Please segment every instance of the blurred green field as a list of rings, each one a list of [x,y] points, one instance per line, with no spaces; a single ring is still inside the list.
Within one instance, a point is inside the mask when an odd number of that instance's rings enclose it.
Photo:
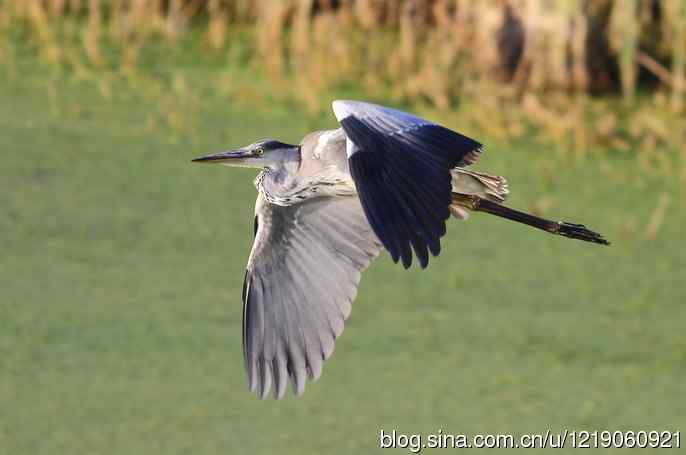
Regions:
[[[268,136],[297,142],[309,129],[336,125],[333,116],[306,118],[297,106],[236,103],[201,83],[208,75],[188,64],[184,82],[161,84],[152,79],[134,79],[104,85],[65,76],[47,76],[36,63],[13,68],[13,77],[0,77],[0,245],[0,454],[198,454],[226,452],[258,454],[365,453],[378,451],[379,429],[416,433],[542,433],[547,429],[686,430],[686,400],[682,397],[686,370],[686,297],[684,241],[684,189],[679,180],[647,175],[627,154],[578,160],[527,143],[507,144],[490,142],[478,168],[509,177],[512,207],[541,210],[548,217],[585,223],[614,241],[609,248],[558,238],[482,214],[450,224],[442,255],[425,271],[405,271],[383,255],[364,276],[351,319],[319,381],[309,386],[303,398],[261,402],[246,390],[241,353],[241,289],[244,267],[252,243],[253,171],[190,165],[190,158]],[[659,223],[661,193],[666,210],[664,222]],[[180,83],[191,96],[174,96]]]

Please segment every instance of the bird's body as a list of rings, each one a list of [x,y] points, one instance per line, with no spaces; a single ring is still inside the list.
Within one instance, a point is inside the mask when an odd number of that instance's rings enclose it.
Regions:
[[[301,142],[299,156],[284,166],[275,170],[264,169],[259,173],[254,182],[257,190],[268,203],[283,206],[290,206],[300,203],[309,198],[331,196],[332,197],[357,196],[357,190],[349,169],[346,148],[346,137],[342,128],[331,130],[315,131],[305,136]],[[500,202],[504,201],[508,192],[505,178],[469,171],[459,166],[451,170],[451,182],[453,193],[473,194]]]
[[[263,168],[255,181],[258,194],[255,210],[255,239],[246,270],[243,293],[243,350],[249,388],[264,399],[272,388],[276,398],[282,397],[290,380],[297,395],[302,394],[307,379],[316,380],[321,373],[323,361],[329,357],[351,311],[361,274],[385,246],[395,262],[401,261],[407,269],[415,257],[422,268],[427,266],[430,254],[436,256],[440,251],[440,239],[446,232],[445,222],[451,214],[458,219],[466,219],[470,210],[487,212],[557,234],[598,243],[606,243],[602,237],[580,225],[549,221],[501,206],[508,192],[505,179],[464,169],[479,158],[482,144],[445,128],[403,112],[367,103],[337,100],[332,106],[342,128],[310,133],[296,146],[272,140],[262,140],[240,150],[209,155],[194,161]]]

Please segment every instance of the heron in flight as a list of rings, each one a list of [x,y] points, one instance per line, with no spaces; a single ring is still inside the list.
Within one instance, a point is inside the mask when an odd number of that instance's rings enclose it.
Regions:
[[[444,127],[401,111],[365,102],[337,100],[331,105],[341,128],[310,133],[297,146],[266,138],[236,150],[211,154],[192,161],[262,169],[255,181],[258,194],[255,208],[254,243],[248,260],[243,287],[243,353],[249,389],[265,399],[272,389],[274,398],[282,398],[290,381],[296,396],[303,393],[307,380],[316,380],[321,376],[323,362],[332,355],[335,340],[342,332],[356,294],[361,274],[384,247],[394,261],[409,269],[414,259],[422,269],[428,265],[430,256],[438,256],[449,216],[465,220],[471,211],[484,212],[525,224],[553,234],[600,244],[609,244],[602,236],[579,224],[551,221],[502,206],[508,191],[505,178],[464,169],[478,160],[483,148],[480,143]]]

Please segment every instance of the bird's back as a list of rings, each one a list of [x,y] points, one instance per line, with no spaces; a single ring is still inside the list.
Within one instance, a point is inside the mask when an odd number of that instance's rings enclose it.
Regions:
[[[333,168],[342,173],[349,175],[348,162],[346,152],[346,137],[342,129],[338,128],[333,130],[325,130],[317,131],[307,134],[301,142],[301,169],[304,174],[310,172],[314,173],[318,172],[323,168]]]

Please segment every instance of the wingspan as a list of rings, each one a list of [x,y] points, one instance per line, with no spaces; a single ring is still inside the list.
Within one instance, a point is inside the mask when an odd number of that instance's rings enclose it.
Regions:
[[[268,204],[259,196],[256,209],[257,227],[255,240],[246,271],[243,295],[243,349],[249,389],[265,399],[271,388],[275,398],[282,398],[289,379],[297,396],[304,391],[306,379],[315,380],[320,376],[323,362],[333,353],[335,340],[341,333],[355,297],[361,273],[378,254],[381,246],[364,216],[359,200],[353,196],[336,198],[324,197],[308,200],[300,204],[285,207]]]
[[[436,257],[440,251],[440,238],[446,233],[445,221],[450,215],[449,207],[451,203],[451,169],[459,165],[471,164],[478,156],[481,144],[467,137],[441,126],[398,110],[362,102],[337,100],[332,103],[333,110],[349,141],[347,149],[350,171],[356,186],[364,212],[371,226],[396,263],[400,258],[406,269],[412,264],[412,249],[422,268],[428,265],[429,252]]]

